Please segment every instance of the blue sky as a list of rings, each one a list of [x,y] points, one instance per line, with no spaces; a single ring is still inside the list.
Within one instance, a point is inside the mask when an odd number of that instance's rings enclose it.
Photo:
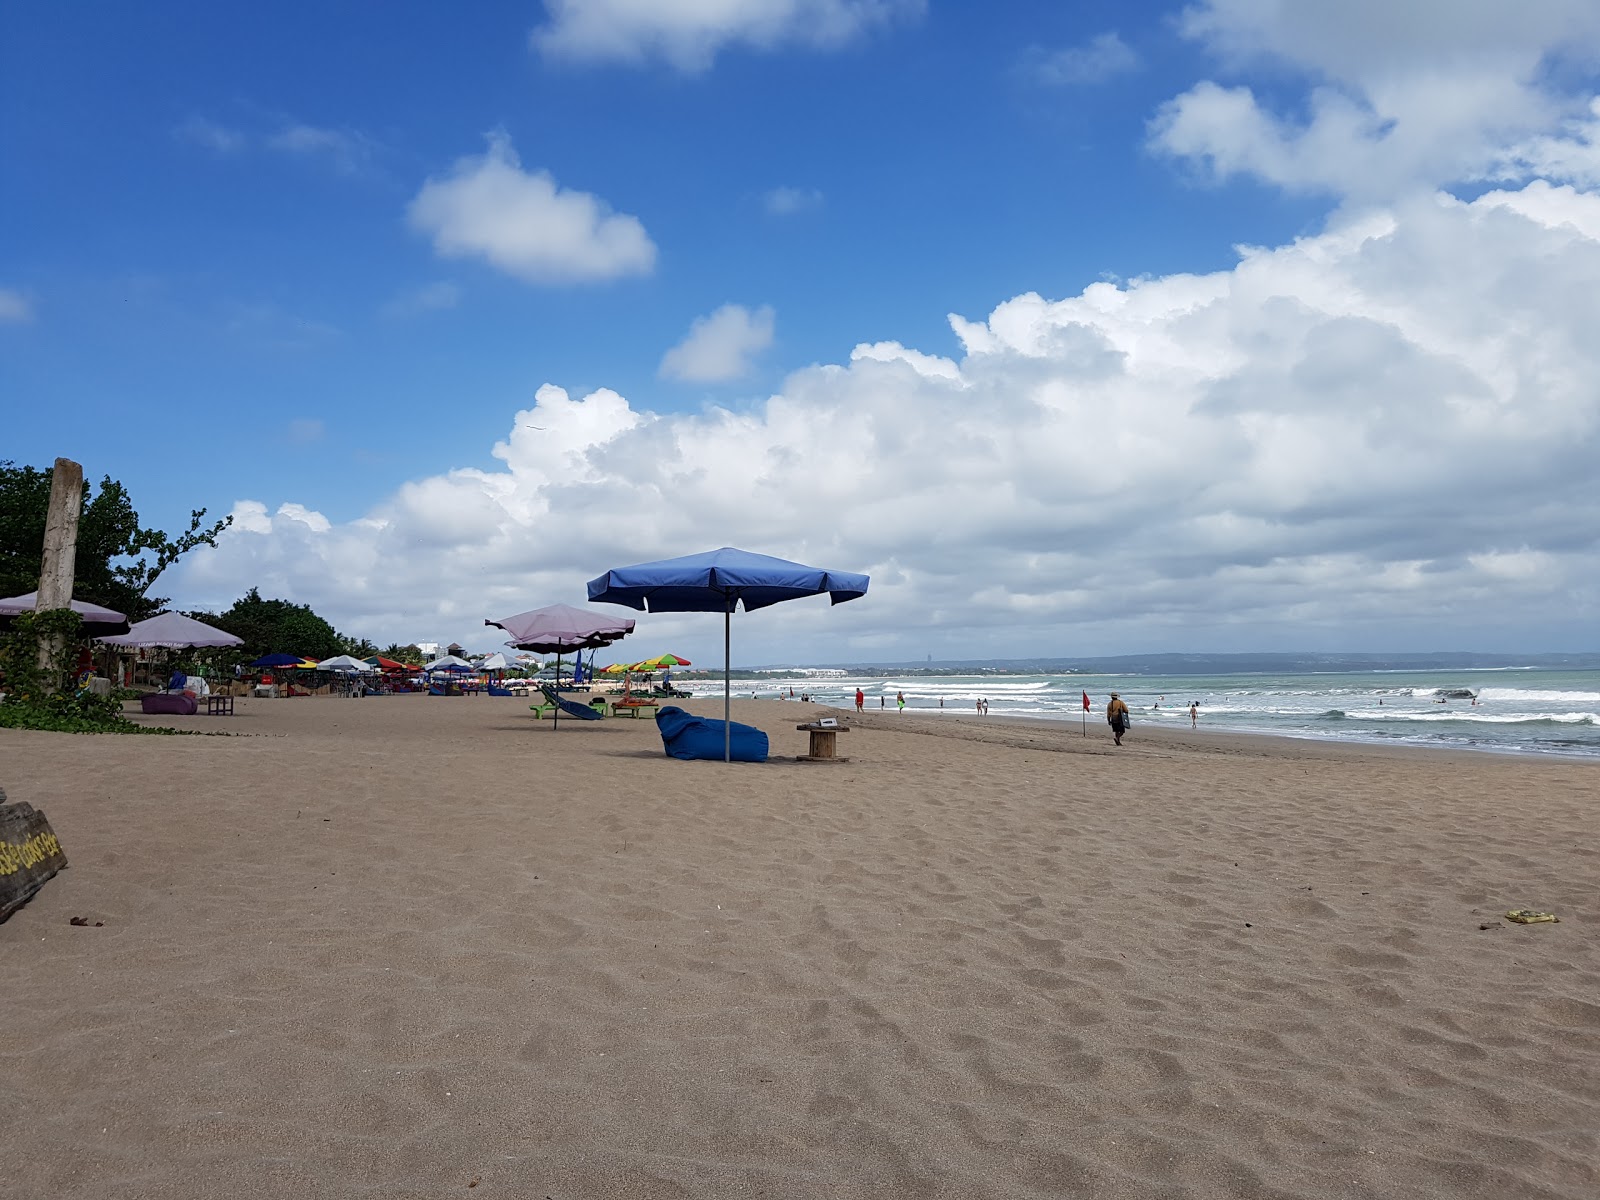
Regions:
[[[6,15],[0,64],[0,370],[7,459],[43,465],[60,453],[128,483],[145,519],[173,527],[196,505],[237,516],[223,546],[173,571],[158,589],[184,608],[224,604],[249,587],[311,603],[343,629],[380,639],[479,639],[482,617],[580,598],[582,580],[612,565],[728,544],[875,574],[867,601],[760,621],[744,651],[757,660],[1294,648],[1591,649],[1598,599],[1592,466],[1599,415],[1585,330],[1600,257],[1594,100],[1600,25],[1587,3],[1385,5],[1358,0],[1332,18],[1283,1],[983,5],[887,0],[537,0],[475,7],[470,22],[433,5],[331,6],[38,5]],[[694,620],[662,618],[655,632],[679,645],[703,635]]]

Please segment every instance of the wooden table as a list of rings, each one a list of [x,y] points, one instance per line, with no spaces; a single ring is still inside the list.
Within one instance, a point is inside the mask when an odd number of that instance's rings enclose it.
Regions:
[[[849,726],[823,726],[815,722],[798,724],[796,729],[809,732],[809,754],[797,757],[796,761],[810,762],[846,763],[848,758],[837,756],[836,734],[849,732]]]
[[[205,697],[206,703],[206,714],[211,715],[234,715],[234,697],[230,694],[211,694]]]

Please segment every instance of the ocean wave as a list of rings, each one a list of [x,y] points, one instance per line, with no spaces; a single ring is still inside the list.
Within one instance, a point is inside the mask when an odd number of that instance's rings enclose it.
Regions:
[[[1590,692],[1571,690],[1549,690],[1485,687],[1478,693],[1480,704],[1489,701],[1500,701],[1563,704],[1583,704],[1600,703],[1600,692]]]
[[[1337,721],[1342,721],[1346,719],[1346,713],[1339,709],[1330,709],[1320,713],[1316,719],[1320,720]]]
[[[1585,711],[1520,713],[1485,713],[1481,707],[1477,709],[1442,709],[1419,712],[1407,712],[1397,709],[1372,709],[1350,714],[1355,719],[1396,724],[1405,723],[1483,725],[1581,725],[1600,726],[1600,714]]]

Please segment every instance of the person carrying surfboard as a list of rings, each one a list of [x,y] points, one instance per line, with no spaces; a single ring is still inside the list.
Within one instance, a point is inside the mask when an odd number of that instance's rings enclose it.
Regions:
[[[1113,691],[1106,708],[1106,718],[1113,732],[1116,745],[1120,746],[1124,735],[1129,725],[1129,709],[1117,692]]]

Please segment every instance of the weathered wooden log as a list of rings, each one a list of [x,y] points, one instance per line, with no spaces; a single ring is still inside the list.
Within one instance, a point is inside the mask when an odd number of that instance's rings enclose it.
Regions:
[[[35,611],[69,608],[75,580],[76,541],[84,484],[81,464],[58,456],[54,465],[48,503],[40,578],[35,607]],[[57,666],[66,650],[59,636],[40,640],[37,661],[47,685],[53,688],[59,677]]]
[[[5,804],[5,791],[0,787],[0,922],[4,922],[11,914],[23,905],[53,876],[68,865],[63,849],[43,813],[26,803]]]

